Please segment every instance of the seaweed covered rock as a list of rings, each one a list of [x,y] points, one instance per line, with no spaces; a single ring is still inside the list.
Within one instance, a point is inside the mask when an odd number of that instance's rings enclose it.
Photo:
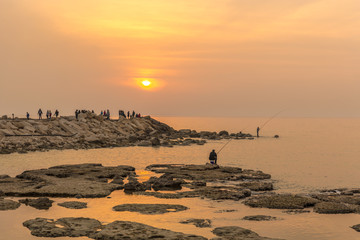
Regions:
[[[121,211],[138,212],[144,214],[162,214],[170,212],[174,212],[183,211],[189,209],[186,207],[181,205],[167,204],[121,204],[123,205],[118,205],[113,207],[114,212],[115,211]]]

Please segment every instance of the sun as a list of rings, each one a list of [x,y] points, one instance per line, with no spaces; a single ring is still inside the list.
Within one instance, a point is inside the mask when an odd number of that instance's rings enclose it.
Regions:
[[[148,87],[153,83],[148,80],[143,80],[141,83],[143,86]]]

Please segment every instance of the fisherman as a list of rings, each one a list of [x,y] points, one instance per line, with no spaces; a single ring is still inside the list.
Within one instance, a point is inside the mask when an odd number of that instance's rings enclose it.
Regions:
[[[257,137],[259,137],[259,133],[260,129],[261,128],[257,127]]]
[[[76,120],[78,120],[78,116],[80,112],[80,110],[76,110],[75,113]]]
[[[216,150],[212,150],[212,151],[209,156],[210,163],[213,164],[217,164],[217,155],[215,151]]]
[[[130,120],[130,111],[127,112],[127,116]]]
[[[30,115],[27,111],[26,116],[27,120],[29,120],[30,116]]]
[[[59,114],[59,112],[56,108],[55,115],[56,119],[57,118]]]

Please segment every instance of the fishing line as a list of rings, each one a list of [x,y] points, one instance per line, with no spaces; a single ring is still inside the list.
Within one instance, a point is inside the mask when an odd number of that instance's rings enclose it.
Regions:
[[[261,129],[268,123],[277,116],[281,113],[285,111],[287,109],[283,109],[285,110],[282,110],[278,112],[267,120],[266,122],[262,124],[259,128]]]

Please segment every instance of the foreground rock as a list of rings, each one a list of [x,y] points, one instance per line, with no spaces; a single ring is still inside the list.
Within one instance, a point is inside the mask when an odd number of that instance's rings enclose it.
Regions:
[[[32,199],[20,199],[19,202],[25,204],[25,205],[33,207],[40,210],[47,210],[53,205],[51,204],[55,201],[42,197],[44,198]]]
[[[277,218],[275,217],[264,215],[254,215],[250,216],[246,216],[242,218],[243,220],[254,221],[268,221],[277,220]]]
[[[220,237],[221,238],[216,238],[216,240],[281,240],[279,239],[269,238],[260,236],[256,233],[250,230],[244,228],[233,226],[228,226],[226,227],[221,227],[215,228],[212,232],[216,235]]]
[[[66,208],[73,209],[80,209],[87,208],[87,204],[86,202],[70,201],[68,202],[58,203],[58,205]]]
[[[252,207],[260,208],[283,209],[302,209],[306,207],[311,207],[320,202],[320,201],[310,197],[306,197],[297,195],[287,194],[275,194],[271,195],[263,195],[249,198],[244,201],[244,204],[249,206]]]
[[[14,210],[18,208],[19,206],[20,208],[20,203],[12,200],[1,198],[0,199],[0,211],[9,210]]]
[[[38,218],[26,221],[22,224],[30,230],[32,235],[39,237],[75,237],[88,236],[94,233],[99,230],[102,226],[100,222],[94,219],[86,218],[60,218],[59,220],[55,221],[51,219],[41,218]]]
[[[104,197],[109,195],[113,191],[117,189],[122,189],[123,185],[108,183],[111,179],[118,178],[124,178],[135,174],[134,168],[129,166],[104,167],[100,164],[79,164],[75,165],[64,165],[52,167],[48,169],[43,169],[26,171],[14,178],[11,177],[0,179],[0,189],[6,196],[30,196],[35,197],[39,196],[56,197]]]
[[[116,221],[104,226],[98,220],[87,218],[63,218],[56,220],[41,218],[36,218],[25,222],[22,224],[30,230],[32,235],[40,237],[77,237],[86,236],[93,239],[103,240],[108,239],[118,240],[123,239],[135,240],[142,239],[159,239],[180,240],[184,239],[195,240],[206,240],[206,238],[199,236],[180,233],[153,227],[143,224],[134,222],[122,221]]]
[[[209,228],[213,225],[211,225],[212,221],[209,219],[195,219],[191,218],[193,219],[183,220],[185,221],[180,221],[180,223],[185,224],[192,224],[196,226],[196,227],[203,228]]]
[[[181,205],[163,204],[121,204],[123,205],[118,205],[114,207],[113,208],[114,211],[123,211],[138,212],[144,214],[163,214],[169,212],[174,212],[183,211],[189,209],[186,207]]]

